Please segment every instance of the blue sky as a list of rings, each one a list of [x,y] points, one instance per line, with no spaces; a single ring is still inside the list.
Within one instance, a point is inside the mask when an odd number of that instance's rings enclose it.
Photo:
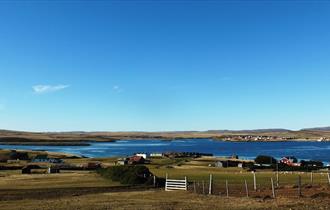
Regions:
[[[74,130],[97,131],[150,131],[228,129],[283,128],[295,129],[330,125],[330,2],[324,1],[169,1],[15,1],[0,2],[0,128],[7,129],[37,131],[69,131]]]

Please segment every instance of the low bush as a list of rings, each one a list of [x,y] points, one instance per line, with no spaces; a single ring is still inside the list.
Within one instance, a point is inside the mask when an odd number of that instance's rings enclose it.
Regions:
[[[97,172],[102,176],[110,179],[113,181],[117,181],[121,183],[121,184],[130,185],[139,185],[143,184],[146,185],[153,184],[153,176],[152,174],[146,166],[135,165],[133,166],[115,166],[98,170]]]
[[[255,163],[258,164],[277,164],[277,160],[274,158],[270,156],[260,155],[255,158]]]

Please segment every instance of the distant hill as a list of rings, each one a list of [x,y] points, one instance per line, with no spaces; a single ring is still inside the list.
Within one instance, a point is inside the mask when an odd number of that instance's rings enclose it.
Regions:
[[[75,144],[79,145],[93,141],[107,142],[125,139],[125,140],[134,139],[160,139],[164,140],[181,139],[201,138],[202,139],[212,138],[219,139],[233,135],[234,136],[273,136],[285,139],[308,140],[317,140],[321,138],[326,138],[326,140],[330,141],[330,127],[321,127],[319,128],[308,128],[294,131],[280,128],[263,129],[243,130],[219,130],[197,131],[171,131],[149,132],[138,131],[126,132],[109,132],[105,131],[97,132],[86,132],[82,131],[64,132],[34,132],[2,130],[0,128],[0,143],[14,144],[28,144],[32,145],[34,143],[37,145],[51,145],[55,144],[62,145]]]
[[[292,130],[277,128],[273,129],[261,129],[245,130],[209,130],[205,132],[207,133],[272,133],[285,132],[289,132]]]
[[[328,127],[322,127],[308,128],[301,129],[301,131],[330,131],[330,126]]]

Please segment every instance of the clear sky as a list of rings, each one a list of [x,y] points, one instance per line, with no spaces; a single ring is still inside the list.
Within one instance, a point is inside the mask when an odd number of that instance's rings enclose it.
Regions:
[[[305,127],[330,126],[330,1],[324,1],[155,1],[76,1],[0,1],[0,129],[7,129],[37,131],[137,131],[232,129],[280,128],[299,129]]]

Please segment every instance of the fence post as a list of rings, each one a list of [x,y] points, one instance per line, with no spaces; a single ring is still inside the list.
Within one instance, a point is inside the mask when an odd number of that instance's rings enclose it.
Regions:
[[[156,187],[156,176],[154,174],[153,179],[153,186]]]
[[[185,177],[185,190],[187,191],[188,184],[186,175]]]
[[[202,184],[202,191],[204,195],[205,193],[205,184],[203,179]]]
[[[228,180],[226,180],[226,196],[229,197],[229,191]]]
[[[313,172],[312,170],[310,175],[311,177],[310,176],[311,182],[311,186],[313,186]]]
[[[246,196],[249,197],[249,194],[247,182],[248,181],[244,180],[245,182],[245,184]]]
[[[193,185],[194,189],[194,193],[196,193],[196,182],[194,180]]]
[[[210,174],[209,183],[209,195],[213,194],[212,193],[212,174]]]
[[[328,171],[327,175],[328,179],[328,183],[330,186],[330,173]]]
[[[257,191],[257,188],[256,175],[254,171],[253,173],[254,187],[254,191]]]
[[[167,190],[167,184],[168,174],[166,173],[165,186],[165,190]]]
[[[274,200],[276,197],[275,191],[273,178],[271,178],[272,192]]]
[[[301,187],[301,177],[299,174],[298,179],[298,196],[301,197],[302,196]]]
[[[279,185],[279,176],[278,163],[276,165],[276,186],[278,189]]]

